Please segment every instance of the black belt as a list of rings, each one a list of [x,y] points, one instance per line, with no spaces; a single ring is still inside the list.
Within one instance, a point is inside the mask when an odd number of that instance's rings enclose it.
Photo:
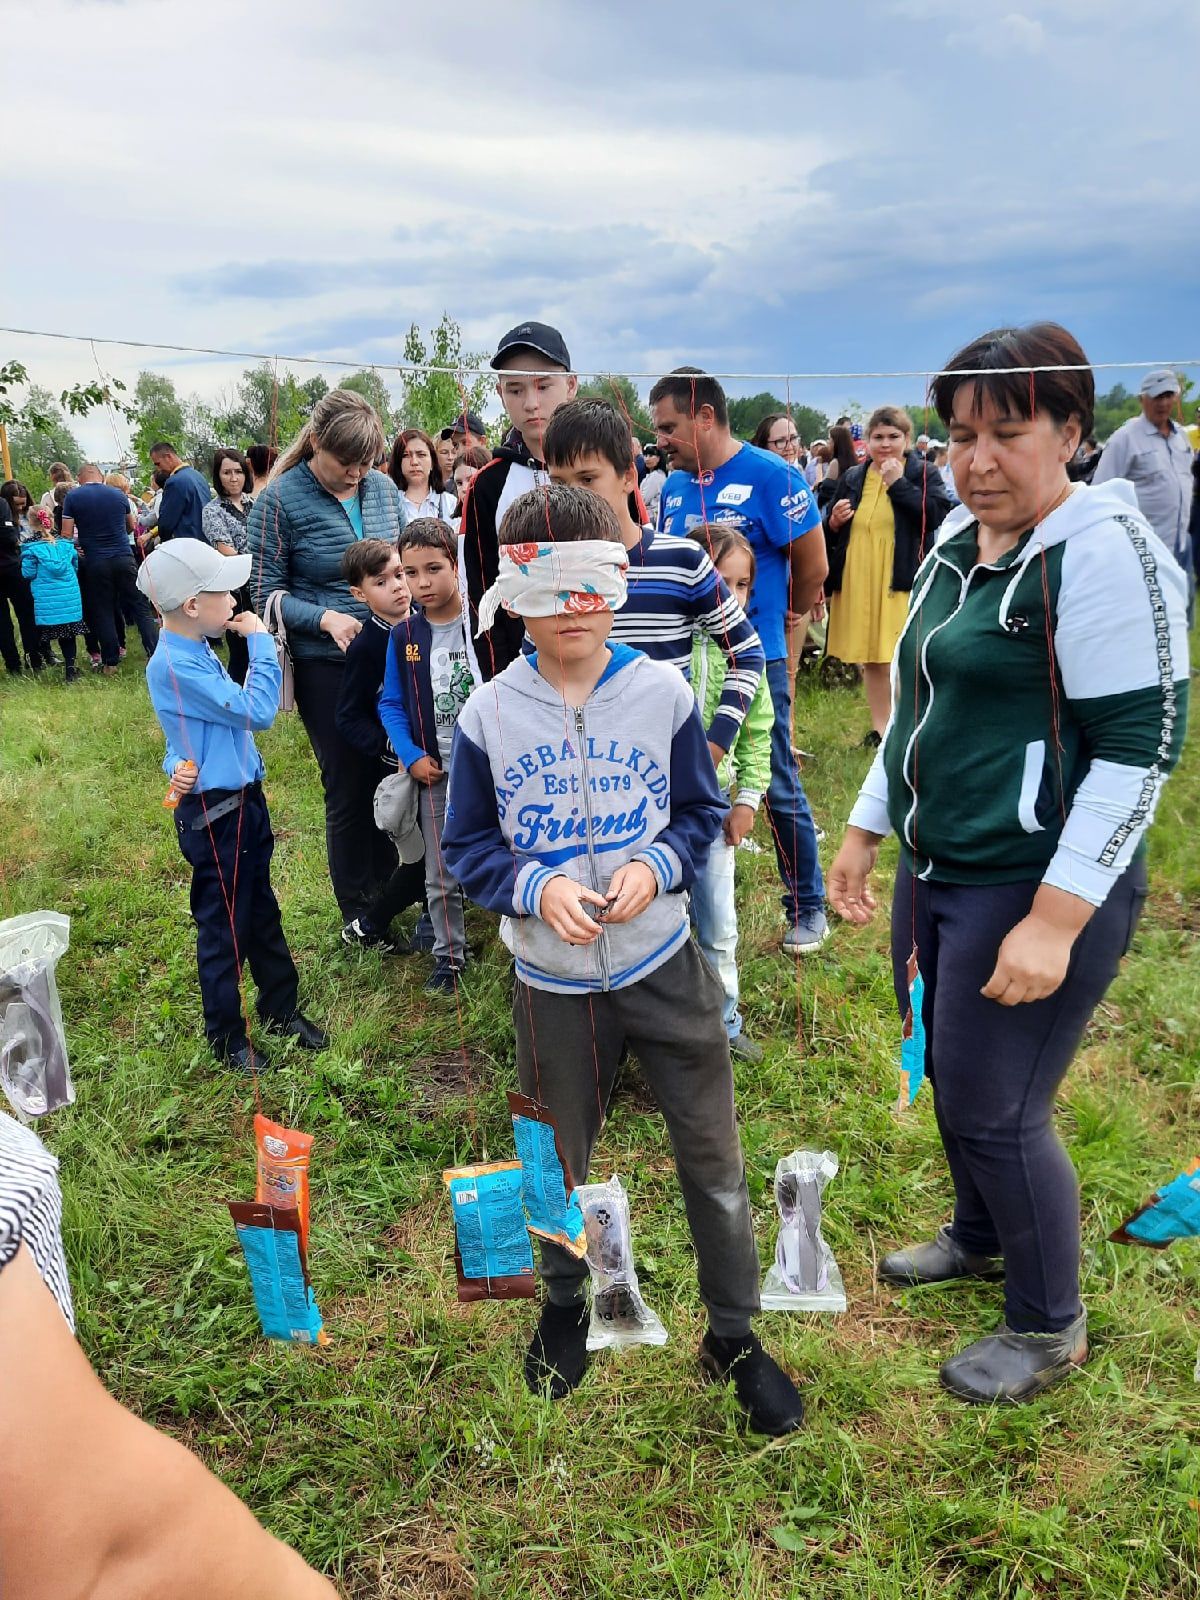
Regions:
[[[221,818],[238,810],[245,801],[261,794],[261,782],[257,781],[238,790],[216,789],[181,797],[180,810],[190,800],[189,813],[194,807],[198,813],[186,825],[195,832],[202,830]]]

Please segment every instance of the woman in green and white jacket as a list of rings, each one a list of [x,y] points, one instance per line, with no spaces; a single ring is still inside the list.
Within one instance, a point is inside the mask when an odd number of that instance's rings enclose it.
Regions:
[[[767,677],[763,674],[733,743],[717,769],[718,784],[727,797],[733,789],[733,801],[703,866],[699,864],[690,894],[692,915],[699,947],[720,980],[725,994],[723,1016],[733,1057],[753,1061],[762,1059],[762,1048],[746,1034],[739,1008],[739,983],[736,958],[738,932],[735,899],[736,848],[751,831],[761,800],[770,783],[771,733],[775,717]],[[745,612],[757,569],[753,550],[745,536],[727,524],[703,524],[691,529],[690,538],[707,550],[723,582]],[[728,669],[725,641],[697,633],[692,649],[691,681],[705,728],[710,726],[722,696]]]
[[[868,882],[882,836],[898,833],[901,857],[893,904],[893,962],[898,1003],[909,1009],[908,959],[914,947],[924,984],[925,1064],[955,1192],[954,1218],[932,1241],[895,1252],[879,1265],[884,1281],[910,1285],[969,1277],[1005,1277],[1005,1322],[943,1364],[942,1382],[969,1401],[1025,1401],[1087,1359],[1086,1315],[1079,1294],[1079,1202],[1074,1169],[1052,1126],[1054,1096],[1088,1023],[1131,941],[1146,891],[1143,840],[1184,735],[1188,687],[1185,576],[1139,512],[1129,484],[1072,485],[1065,469],[1092,426],[1095,383],[1081,347],[1061,326],[1044,324],[986,334],[959,352],[932,385],[932,400],[950,433],[950,464],[963,505],[948,516],[914,581],[909,614],[892,663],[892,715],[878,756],[850,814],[846,837],[829,875],[829,899],[844,919],[864,924],[875,908]]]

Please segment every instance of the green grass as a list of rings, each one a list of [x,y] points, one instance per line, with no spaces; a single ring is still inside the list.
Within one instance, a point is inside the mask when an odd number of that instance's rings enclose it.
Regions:
[[[5,685],[0,696],[0,915],[49,906],[72,915],[72,946],[59,971],[79,1100],[41,1130],[62,1161],[66,1236],[83,1343],[108,1387],[136,1411],[190,1444],[263,1520],[354,1596],[725,1597],[1197,1596],[1200,1394],[1192,1375],[1200,1329],[1200,1249],[1133,1253],[1104,1236],[1146,1193],[1197,1153],[1200,1100],[1200,780],[1189,760],[1168,788],[1153,839],[1153,895],[1138,940],[1063,1089],[1061,1121],[1081,1173],[1093,1358],[1082,1374],[1030,1407],[1004,1412],[962,1408],[937,1388],[938,1361],[997,1321],[1001,1298],[993,1286],[897,1295],[874,1285],[872,1263],[895,1243],[928,1234],[948,1211],[949,1187],[926,1091],[911,1114],[894,1115],[897,1036],[882,920],[865,934],[843,930],[797,973],[779,952],[772,857],[740,857],[744,984],[750,1028],[769,1046],[764,1064],[737,1070],[740,1111],[763,1261],[775,1242],[770,1187],[776,1157],[800,1145],[835,1149],[843,1166],[827,1194],[827,1232],[846,1278],[851,1308],[844,1318],[763,1317],[763,1337],[805,1384],[811,1420],[802,1435],[768,1446],[745,1436],[730,1396],[702,1385],[693,1356],[702,1325],[690,1248],[663,1127],[635,1082],[615,1100],[594,1171],[626,1178],[645,1292],[672,1334],[666,1349],[597,1358],[577,1396],[558,1408],[527,1395],[519,1371],[533,1316],[528,1302],[458,1306],[442,1167],[510,1149],[504,1094],[514,1081],[506,960],[484,916],[472,920],[485,956],[468,983],[461,1013],[422,994],[427,963],[344,951],[327,882],[318,778],[300,726],[286,716],[262,739],[277,834],[275,877],[310,1013],[328,1023],[335,1044],[319,1060],[293,1055],[263,1084],[267,1111],[314,1134],[311,1269],[333,1344],[317,1353],[262,1342],[224,1201],[253,1195],[252,1091],[216,1069],[203,1048],[184,866],[161,802],[160,740],[132,659],[117,681]],[[857,746],[866,718],[856,694],[808,689],[797,703],[800,742],[820,755],[806,775],[829,860],[866,758]]]

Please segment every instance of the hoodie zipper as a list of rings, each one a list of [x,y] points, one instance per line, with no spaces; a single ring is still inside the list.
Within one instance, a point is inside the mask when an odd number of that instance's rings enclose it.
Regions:
[[[573,711],[578,744],[587,834],[587,853],[591,877],[591,887],[599,894],[598,876],[593,846],[592,812],[590,802],[590,782],[586,754],[586,736],[583,707],[575,707]],[[606,992],[610,989],[610,971],[606,929],[600,923],[600,933],[595,945],[598,953],[602,990]]]

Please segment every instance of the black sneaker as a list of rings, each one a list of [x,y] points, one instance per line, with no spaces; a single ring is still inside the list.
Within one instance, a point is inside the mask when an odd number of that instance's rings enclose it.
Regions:
[[[364,926],[362,918],[355,918],[346,924],[341,931],[342,941],[349,946],[365,949],[372,949],[384,954],[394,953],[397,947],[395,942],[385,933],[378,932],[368,926]]]
[[[294,1039],[302,1048],[317,1052],[325,1050],[329,1043],[327,1033],[298,1011],[289,1018],[279,1018],[260,1014],[260,1021],[267,1031],[280,1037]]]
[[[794,1383],[763,1349],[757,1337],[753,1333],[737,1338],[720,1339],[710,1329],[704,1334],[699,1353],[700,1364],[713,1382],[733,1382],[737,1401],[746,1410],[751,1429],[776,1438],[792,1432],[802,1426],[804,1415],[803,1401]]]
[[[456,990],[463,970],[461,965],[448,958],[442,958],[437,961],[433,971],[424,986],[425,991],[431,993],[453,994]]]
[[[939,1370],[942,1384],[958,1397],[974,1404],[1020,1404],[1029,1401],[1076,1370],[1088,1357],[1087,1311],[1058,1333],[1017,1333],[1003,1323],[998,1333],[981,1338],[946,1361]]]
[[[408,941],[408,948],[411,953],[432,953],[437,938],[428,912],[423,912],[418,919],[413,932]]]
[[[564,1307],[547,1301],[543,1307],[538,1326],[527,1352],[524,1371],[527,1387],[535,1394],[548,1393],[550,1399],[558,1401],[566,1397],[581,1381],[587,1366],[586,1343],[589,1313],[583,1300]]]
[[[214,1052],[221,1063],[235,1070],[250,1074],[273,1069],[274,1063],[261,1047],[256,1047],[245,1041],[215,1048]]]

